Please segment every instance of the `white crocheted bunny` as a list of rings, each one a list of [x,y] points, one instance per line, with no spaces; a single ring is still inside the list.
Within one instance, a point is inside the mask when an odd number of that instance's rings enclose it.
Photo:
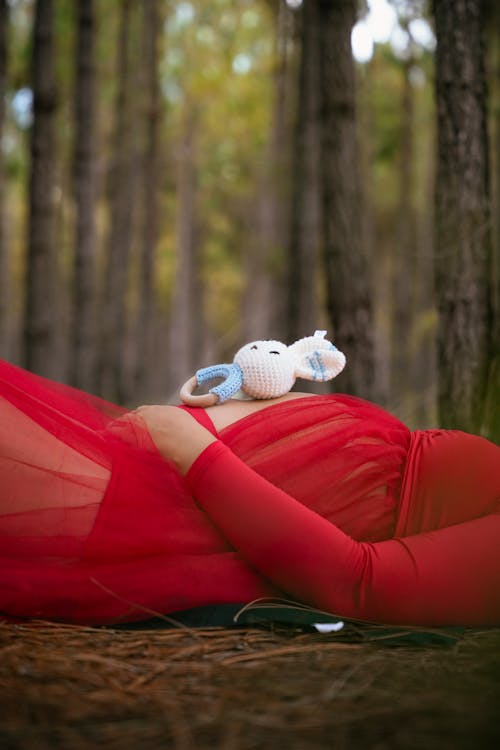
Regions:
[[[240,390],[249,397],[257,399],[268,399],[283,395],[291,389],[297,378],[324,382],[337,376],[345,366],[346,356],[329,341],[325,339],[326,331],[316,331],[314,335],[299,340],[290,346],[274,340],[255,341],[245,345],[237,352],[232,363],[217,365],[201,369],[185,383],[180,392],[180,398],[184,403],[195,406],[208,406],[220,403],[235,395]],[[224,378],[220,384],[210,389],[209,393],[199,396],[192,395],[195,388],[217,378]]]

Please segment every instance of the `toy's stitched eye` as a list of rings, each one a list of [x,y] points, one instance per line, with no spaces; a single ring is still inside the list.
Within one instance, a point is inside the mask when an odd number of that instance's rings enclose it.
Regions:
[[[256,344],[255,343],[252,347],[251,345],[251,350],[257,350],[258,348]]]
[[[273,354],[279,355],[281,353],[278,351],[272,350],[268,353]]]

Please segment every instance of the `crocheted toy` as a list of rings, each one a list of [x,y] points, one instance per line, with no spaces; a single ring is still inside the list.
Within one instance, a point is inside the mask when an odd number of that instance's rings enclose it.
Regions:
[[[248,397],[256,399],[269,399],[283,395],[291,389],[297,378],[324,382],[337,376],[345,366],[346,356],[329,341],[325,339],[326,331],[316,331],[314,335],[300,339],[290,346],[274,340],[255,341],[245,345],[236,354],[232,364],[220,364],[198,370],[181,388],[180,397],[184,403],[193,406],[209,406],[222,403],[240,391]],[[206,395],[193,395],[193,391],[199,386],[212,380],[223,378],[222,382],[209,390]]]

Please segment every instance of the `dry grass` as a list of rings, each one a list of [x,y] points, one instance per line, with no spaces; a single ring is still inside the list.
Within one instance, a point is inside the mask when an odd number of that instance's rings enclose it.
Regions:
[[[222,750],[285,750],[418,748],[423,750],[467,748],[478,750],[500,747],[500,630],[466,632],[451,645],[388,646],[386,641],[360,642],[286,629],[122,630],[77,627],[40,623],[35,626],[0,624],[0,675],[2,691],[1,750],[80,750],[97,747],[106,750],[196,750],[215,748]]]

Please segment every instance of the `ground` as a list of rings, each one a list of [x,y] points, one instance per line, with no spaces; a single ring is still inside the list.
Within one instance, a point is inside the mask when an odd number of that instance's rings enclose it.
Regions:
[[[383,631],[345,637],[325,636],[288,627],[128,630],[78,627],[41,623],[33,625],[0,624],[0,680],[2,688],[0,743],[2,750],[78,750],[98,748],[105,750],[204,750],[212,747],[221,750],[358,750],[449,750],[472,748],[479,750],[500,747],[500,629],[454,632],[449,636],[410,633],[410,640],[389,638]]]

